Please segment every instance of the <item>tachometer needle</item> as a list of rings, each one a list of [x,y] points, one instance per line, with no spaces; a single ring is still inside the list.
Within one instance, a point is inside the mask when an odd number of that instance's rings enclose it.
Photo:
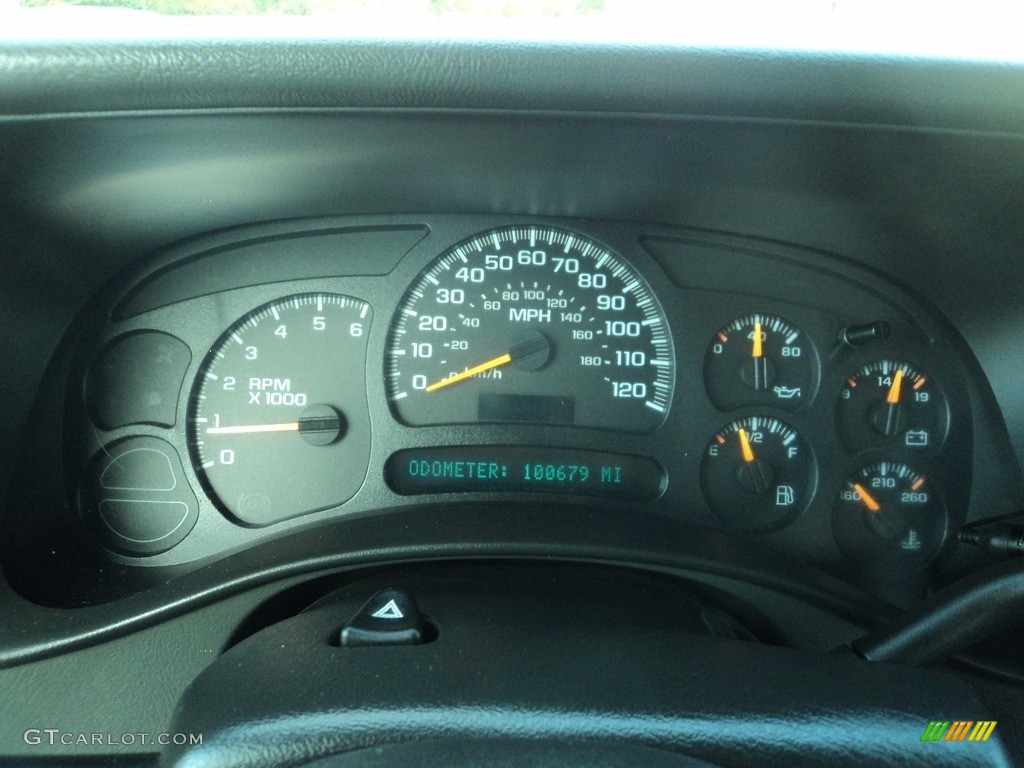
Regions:
[[[763,357],[762,325],[760,322],[755,322],[754,327],[754,333],[752,355],[755,359]]]
[[[212,427],[207,429],[205,433],[214,435],[276,432],[299,431],[300,427],[299,422],[253,425],[228,426],[224,427]]]
[[[738,431],[743,458],[745,462],[750,463],[755,462],[755,457],[745,429],[741,428]]]
[[[862,501],[871,512],[877,512],[881,509],[881,505],[874,499],[862,485],[858,483],[853,485],[854,490],[858,493]]]
[[[886,400],[888,404],[895,405],[899,403],[903,373],[902,369],[897,368],[894,375],[892,383],[888,392]]]
[[[427,386],[425,391],[430,392],[437,390],[478,374],[507,364],[512,361],[512,356],[508,353],[505,354],[456,374]]]

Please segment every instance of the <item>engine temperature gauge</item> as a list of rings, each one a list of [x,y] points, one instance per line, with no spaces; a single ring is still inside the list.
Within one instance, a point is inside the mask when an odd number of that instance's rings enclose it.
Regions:
[[[713,404],[722,411],[748,405],[767,405],[792,411],[800,410],[810,401],[817,367],[817,359],[812,345],[799,329],[777,315],[753,314],[735,320],[719,330],[713,338],[706,354],[704,375],[707,392]]]
[[[883,360],[862,367],[848,378],[841,392],[837,410],[837,427],[842,440],[850,450],[856,451],[871,447],[896,447],[924,451],[940,447],[948,426],[948,409],[943,395],[930,378],[907,363]]]
[[[848,480],[835,505],[832,520],[833,532],[838,546],[847,558],[862,565],[874,567],[880,561],[920,564],[928,561],[938,552],[945,538],[948,526],[945,506],[938,492],[924,475],[901,463],[883,461],[866,466]]]
[[[701,479],[704,492],[709,505],[727,523],[744,530],[768,530],[782,525],[805,507],[813,487],[813,461],[809,450],[796,431],[777,419],[754,416],[733,422],[714,435],[703,458]]]

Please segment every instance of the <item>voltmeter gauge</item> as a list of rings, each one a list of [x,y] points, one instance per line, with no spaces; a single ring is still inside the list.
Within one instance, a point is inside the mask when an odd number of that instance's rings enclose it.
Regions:
[[[922,474],[902,463],[882,461],[864,467],[848,480],[835,504],[832,520],[834,537],[842,553],[853,562],[872,567],[885,563],[923,564],[934,557],[946,538],[948,523],[945,507],[937,488]]]
[[[713,404],[722,411],[750,405],[769,405],[791,411],[802,410],[811,400],[817,372],[817,357],[811,341],[794,325],[780,317],[768,314],[752,314],[735,320],[719,330],[712,339],[706,354],[704,372],[706,389]]]
[[[714,435],[704,455],[701,477],[703,490],[708,504],[721,519],[735,527],[750,531],[774,529],[787,522],[806,506],[813,492],[815,474],[813,458],[807,445],[795,430],[778,419],[753,416],[733,422]]]
[[[866,365],[852,374],[841,391],[837,409],[837,429],[844,444],[853,451],[874,447],[900,448],[923,452],[938,449],[944,440],[949,421],[948,406],[942,393],[929,376],[905,362],[883,360]]]

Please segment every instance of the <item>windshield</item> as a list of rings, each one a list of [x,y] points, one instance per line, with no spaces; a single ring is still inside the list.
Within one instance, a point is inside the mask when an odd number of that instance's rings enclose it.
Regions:
[[[1024,5],[1007,0],[955,0],[942,3],[919,0],[0,0],[0,37],[175,37],[195,35],[348,38],[405,39],[442,38],[560,39],[578,41],[610,41],[715,46],[880,52],[1007,60],[1023,58],[1018,33],[1024,19]]]

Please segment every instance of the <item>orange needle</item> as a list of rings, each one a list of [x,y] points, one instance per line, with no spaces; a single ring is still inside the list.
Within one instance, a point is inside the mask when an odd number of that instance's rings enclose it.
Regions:
[[[463,380],[472,376],[500,366],[505,365],[511,362],[512,358],[508,352],[498,357],[434,383],[426,387],[426,392],[431,392]]]
[[[899,367],[896,371],[886,399],[888,404],[895,405],[899,402],[903,372]]]
[[[738,431],[744,462],[750,463],[754,461],[755,457],[745,429],[741,428]]]
[[[752,356],[755,358],[759,358],[763,356],[762,331],[762,324],[759,322],[755,322],[754,327],[754,335]]]
[[[874,499],[862,485],[858,484],[854,484],[854,490],[860,495],[861,499],[871,512],[878,512],[881,508],[880,504]]]
[[[211,427],[206,430],[206,434],[237,434],[256,433],[273,432],[298,431],[300,427],[299,422],[293,422],[289,423],[251,425],[218,427]]]

